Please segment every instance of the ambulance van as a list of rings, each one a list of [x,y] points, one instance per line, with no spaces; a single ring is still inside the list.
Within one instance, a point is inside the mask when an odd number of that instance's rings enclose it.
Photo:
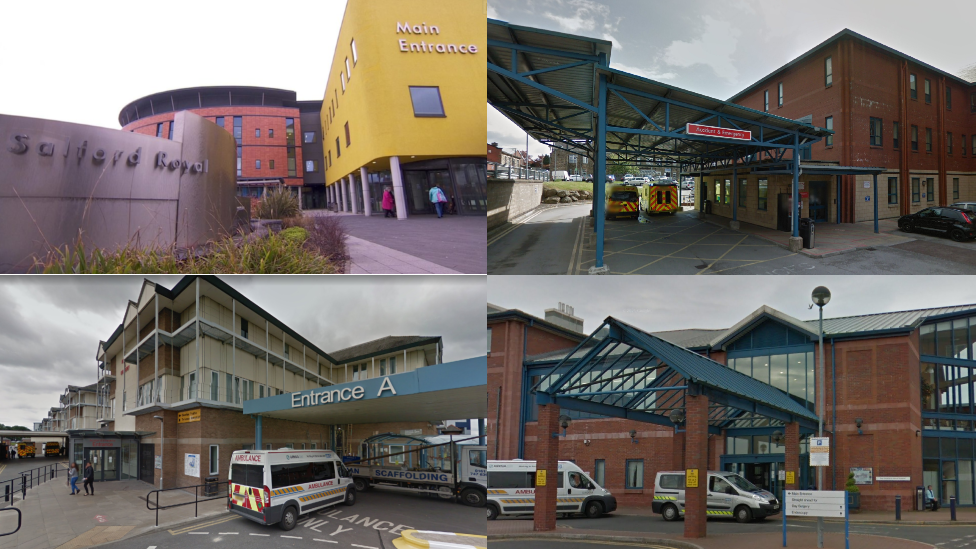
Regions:
[[[297,450],[284,448],[277,450],[239,450],[232,453],[228,486],[228,510],[261,524],[279,524],[283,530],[292,530],[301,516],[310,512],[343,503],[350,506],[355,504],[356,494],[349,472],[335,453],[328,450]]]
[[[536,462],[523,460],[488,460],[488,489],[487,518],[492,521],[500,515],[512,515],[533,514],[536,480]],[[557,514],[568,514],[581,513],[590,518],[596,518],[605,513],[613,512],[617,506],[615,497],[607,490],[601,487],[573,462],[559,460],[556,475],[549,471],[547,482],[556,483],[557,489]]]

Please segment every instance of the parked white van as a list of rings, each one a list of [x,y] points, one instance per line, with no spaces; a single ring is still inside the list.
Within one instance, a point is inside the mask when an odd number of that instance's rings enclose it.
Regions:
[[[709,471],[707,481],[707,499],[706,516],[711,517],[724,517],[733,518],[742,523],[763,519],[779,513],[781,504],[772,493],[759,488],[749,481],[736,473],[719,471]],[[661,514],[666,521],[674,521],[685,514],[685,471],[663,471],[656,474],[652,512]]]
[[[231,456],[228,489],[228,510],[263,525],[279,523],[282,530],[290,530],[294,528],[300,516],[312,511],[342,503],[353,505],[357,499],[351,476],[337,455],[330,450],[296,450],[284,448],[277,450],[235,450]]]
[[[523,460],[488,460],[488,491],[487,516],[490,521],[501,515],[510,515],[533,514],[536,476],[536,462]],[[557,513],[571,514],[582,513],[589,518],[595,518],[614,511],[617,506],[615,497],[607,490],[601,487],[574,463],[567,461],[559,461],[557,474],[548,473],[547,482],[557,484]]]
[[[554,171],[552,176],[554,181],[568,181],[570,178],[568,171],[562,170]]]

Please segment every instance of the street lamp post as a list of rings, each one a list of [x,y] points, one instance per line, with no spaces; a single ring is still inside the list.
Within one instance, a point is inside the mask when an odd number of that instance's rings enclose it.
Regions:
[[[829,290],[823,286],[818,286],[813,290],[812,295],[813,302],[818,306],[819,312],[819,359],[817,395],[818,399],[818,437],[823,437],[823,417],[825,413],[825,379],[823,337],[823,307],[830,301],[831,295]],[[818,548],[823,548],[823,518],[818,516],[817,525],[817,536]],[[817,466],[817,490],[823,490],[823,467]]]
[[[163,433],[164,425],[162,416],[153,416],[154,419],[159,419],[161,427],[160,436],[160,458],[161,466],[160,470],[159,489],[163,489],[163,470],[162,466],[163,454],[163,442],[164,444]]]

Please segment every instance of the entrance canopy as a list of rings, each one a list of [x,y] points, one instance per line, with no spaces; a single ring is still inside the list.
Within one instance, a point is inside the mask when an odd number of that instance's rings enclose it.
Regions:
[[[720,434],[723,429],[744,426],[759,418],[766,418],[770,426],[796,422],[801,429],[817,429],[818,416],[782,391],[694,352],[666,341],[609,316],[600,327],[548,373],[533,387],[538,404],[555,403],[561,408],[676,427],[685,420],[685,395],[707,394],[710,405],[708,417],[709,433]],[[603,338],[604,327],[609,330]]]
[[[488,19],[487,101],[541,143],[589,156],[594,160],[594,211],[597,246],[596,269],[603,268],[604,185],[607,163],[690,166],[697,170],[726,163],[781,161],[785,158],[800,158],[799,151],[833,132],[802,121],[784,118],[671,86],[609,67],[611,42],[533,28]],[[794,234],[798,236],[798,171],[794,162]]]
[[[487,416],[487,356],[423,367],[403,373],[245,401],[243,407],[243,414],[255,415],[316,424],[357,424],[396,421],[429,421],[451,419],[482,418]]]

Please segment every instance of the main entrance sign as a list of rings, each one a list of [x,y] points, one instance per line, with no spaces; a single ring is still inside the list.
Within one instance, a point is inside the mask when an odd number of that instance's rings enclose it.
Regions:
[[[740,130],[732,128],[724,128],[688,123],[686,126],[686,134],[707,136],[749,141],[752,139],[752,132],[747,130]]]
[[[307,394],[295,393],[291,394],[291,408],[299,408],[309,406],[314,406],[362,399],[365,395],[365,388],[361,385],[353,387],[347,387],[340,389],[334,389],[330,390],[326,388],[319,391],[313,391]],[[384,392],[388,392],[392,395],[396,395],[396,391],[389,377],[385,376],[382,380],[379,390],[376,395],[376,398],[384,396]]]

